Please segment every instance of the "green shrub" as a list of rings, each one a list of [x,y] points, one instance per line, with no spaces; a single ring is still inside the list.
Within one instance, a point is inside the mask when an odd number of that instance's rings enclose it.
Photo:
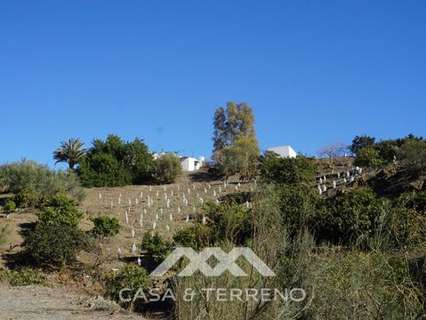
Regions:
[[[6,203],[4,207],[3,208],[4,212],[8,214],[12,213],[16,211],[16,205],[14,201],[9,199]]]
[[[161,263],[166,257],[170,252],[172,248],[172,244],[168,241],[164,240],[157,232],[153,235],[150,233],[146,233],[143,238],[141,248],[146,251],[149,256],[153,258],[156,263]]]
[[[151,283],[149,275],[145,269],[133,264],[129,264],[124,267],[116,274],[111,274],[107,276],[106,281],[106,292],[107,296],[122,305],[127,305],[120,300],[120,291],[126,288],[126,291],[122,293],[125,297],[130,299],[134,297],[138,290],[143,290],[149,287]]]
[[[365,147],[358,151],[358,152],[354,162],[354,165],[362,167],[366,167],[377,168],[381,166],[384,162],[379,153],[374,147]]]
[[[312,303],[306,311],[311,319],[328,319],[332,320],[345,319],[418,319],[419,314],[423,314],[422,308],[421,295],[411,279],[408,263],[403,257],[394,256],[376,252],[363,253],[359,252],[338,253],[334,252],[330,254],[326,254],[319,256],[310,264],[309,269],[305,276],[304,286],[315,290],[315,295]]]
[[[205,208],[208,219],[208,226],[210,229],[210,243],[216,243],[227,240],[235,244],[243,244],[251,237],[253,228],[252,227],[252,218],[251,211],[244,204],[228,203],[224,203],[218,204],[208,203]],[[202,223],[199,220],[198,224]]]
[[[375,139],[376,138],[365,135],[361,136],[356,136],[352,141],[352,145],[351,143],[350,149],[353,154],[357,156],[358,154],[363,148],[370,147],[374,146],[375,142]]]
[[[118,219],[114,217],[104,216],[93,218],[92,221],[94,223],[94,227],[92,231],[95,235],[103,237],[110,237],[114,236],[118,234],[120,229],[120,225]]]
[[[12,286],[21,286],[38,285],[42,285],[46,283],[46,276],[39,270],[28,268],[24,268],[19,270],[8,270],[0,271],[0,281],[6,281]]]
[[[317,169],[317,166],[313,160],[305,157],[300,156],[296,158],[283,158],[274,153],[268,152],[262,157],[260,167],[260,175],[263,181],[267,183],[283,184],[314,183]]]
[[[257,139],[253,134],[248,136],[240,136],[236,137],[232,145],[227,146],[215,153],[216,167],[220,174],[226,178],[238,174],[241,179],[248,180],[252,179],[256,177],[259,157],[259,149]]]
[[[169,153],[161,156],[155,161],[155,172],[154,176],[157,183],[165,184],[174,183],[178,177],[182,174],[182,168],[180,162],[180,158],[173,154]]]
[[[35,265],[43,267],[63,267],[74,262],[77,252],[85,247],[87,243],[84,233],[75,227],[68,224],[50,224],[38,223],[33,231],[28,236],[25,243],[25,252],[30,258]]]
[[[125,142],[120,137],[113,135],[109,135],[105,141],[98,139],[94,140],[93,145],[87,152],[84,158],[80,159],[80,165],[77,171],[83,185],[87,187],[110,187],[144,183],[152,180],[152,175],[154,167],[154,162],[153,157],[148,148],[139,138],[131,142]]]
[[[414,175],[418,176],[422,175],[426,173],[426,140],[407,139],[401,147],[398,153],[398,158],[401,162],[402,166],[408,171]]]
[[[385,226],[386,230],[384,230],[387,234],[393,246],[398,248],[414,246],[426,242],[426,217],[413,209],[400,207],[395,207],[390,210],[385,222]]]
[[[191,247],[199,249],[208,246],[216,245],[225,242],[233,243],[236,245],[244,245],[251,238],[253,231],[253,226],[251,210],[247,208],[245,204],[239,204],[231,201],[218,204],[209,203],[205,205],[206,224],[203,223],[201,215],[197,220],[194,225],[181,230],[176,233],[173,238],[174,242],[178,245],[187,247]]]
[[[370,189],[362,188],[348,193],[340,194],[328,201],[327,207],[313,215],[310,223],[312,231],[319,240],[327,240],[337,244],[342,243],[346,244],[358,241],[365,241],[376,234],[379,229],[383,224],[383,219],[389,211],[391,207],[389,202],[383,199],[377,198],[376,194]]]
[[[72,227],[77,227],[79,224],[83,215],[83,213],[79,210],[75,201],[64,194],[57,194],[50,199],[37,215],[40,223],[47,225],[68,225]]]
[[[80,188],[78,178],[71,172],[59,172],[51,170],[47,167],[36,163],[36,162],[24,160],[20,162],[4,165],[0,167],[0,187],[6,191],[15,194],[15,201],[19,207],[41,207],[47,199],[59,193],[65,193],[79,202],[84,196],[83,190]]]
[[[397,140],[384,140],[386,141],[381,141],[374,146],[383,162],[387,164],[393,162],[395,158],[396,157],[400,146],[400,142]]]
[[[187,247],[197,248],[198,246],[196,238],[196,233],[194,227],[189,227],[184,229],[177,231],[173,237],[173,240],[178,246]]]
[[[253,197],[253,192],[237,192],[235,193],[230,193],[223,196],[219,199],[222,202],[240,204],[246,204],[247,202],[251,202]]]
[[[322,210],[324,205],[323,201],[315,189],[308,185],[304,184],[295,184],[293,185],[283,185],[276,188],[275,192],[277,193],[281,214],[281,220],[290,237],[292,238],[305,228],[310,228],[310,221],[315,221],[314,216],[319,215]]]
[[[27,208],[31,207],[33,208],[38,207],[42,207],[43,206],[45,201],[47,201],[47,196],[40,196],[36,191],[31,188],[27,187],[24,188],[15,195],[15,200],[19,207],[22,208]]]
[[[129,185],[132,184],[132,178],[130,173],[113,155],[105,153],[97,153],[91,154],[89,153],[86,157],[81,160],[78,172],[83,185],[87,187],[108,187]]]

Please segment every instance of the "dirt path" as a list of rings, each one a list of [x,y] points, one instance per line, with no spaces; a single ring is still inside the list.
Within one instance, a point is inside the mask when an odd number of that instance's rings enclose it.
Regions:
[[[113,320],[141,320],[146,319],[134,314],[130,315],[119,311],[110,306],[95,303],[87,297],[81,296],[70,292],[64,288],[26,287],[18,287],[12,288],[4,286],[0,286],[0,320],[98,320],[102,319]]]

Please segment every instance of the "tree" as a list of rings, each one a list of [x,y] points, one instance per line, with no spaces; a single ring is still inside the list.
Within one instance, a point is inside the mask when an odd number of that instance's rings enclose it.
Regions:
[[[256,177],[259,153],[259,149],[255,138],[251,136],[239,136],[233,145],[222,150],[222,155],[219,163],[220,171],[227,177],[237,174],[244,179],[250,179]]]
[[[325,146],[318,151],[318,155],[322,158],[331,158],[329,159],[345,156],[346,153],[348,149],[348,146],[342,143],[335,143],[337,144],[333,144]]]
[[[152,174],[155,167],[153,160],[153,157],[149,150],[148,146],[139,138],[135,138],[132,142],[125,145],[123,160],[125,166],[131,168],[133,179],[133,184],[140,184],[144,182],[148,181],[152,178]]]
[[[314,183],[317,170],[317,166],[313,160],[302,156],[295,158],[283,158],[272,152],[268,152],[261,158],[260,171],[260,175],[263,181],[267,183],[271,183],[279,185],[285,185],[304,184],[309,185]]]
[[[83,158],[85,154],[84,143],[77,138],[72,138],[67,141],[63,141],[58,149],[54,150],[53,157],[56,162],[54,163],[67,162],[70,169],[74,170],[76,164]]]
[[[426,173],[426,141],[423,140],[407,139],[401,147],[399,152],[398,157],[401,160],[402,166],[412,173],[419,176]]]
[[[376,138],[365,135],[361,136],[357,136],[353,139],[352,144],[350,147],[350,151],[355,155],[357,155],[360,150],[364,148],[369,146],[373,146],[375,142],[375,139]]]
[[[156,181],[160,183],[173,183],[182,173],[182,168],[180,162],[180,160],[175,154],[169,153],[161,156],[156,160],[155,165],[155,173],[154,173]]]
[[[259,154],[259,149],[254,127],[254,118],[252,110],[246,103],[237,104],[230,101],[227,105],[226,110],[221,107],[216,110],[214,118],[213,153],[213,158],[216,163],[216,167],[221,174],[227,177],[238,173],[243,178],[249,179],[255,176],[256,172],[257,162]]]
[[[77,171],[84,186],[88,187],[119,186],[131,184],[140,184],[152,180],[154,168],[154,159],[146,144],[142,140],[137,138],[130,142],[123,141],[121,138],[115,135],[110,135],[104,140],[96,139],[92,142],[92,146],[88,151],[86,155],[81,161],[80,165]]]
[[[354,164],[358,166],[365,167],[377,168],[381,166],[383,164],[383,160],[380,156],[379,152],[372,146],[368,146],[363,148],[359,150],[355,159]]]
[[[84,233],[77,228],[66,224],[51,224],[37,223],[35,230],[31,232],[26,240],[26,252],[32,259],[35,265],[39,266],[54,267],[63,267],[68,264],[74,262],[76,257],[76,253],[87,245]]]
[[[214,133],[213,137],[214,145],[213,154],[216,154],[225,148],[233,145],[240,136],[249,136],[255,138],[254,117],[251,107],[244,103],[238,104],[231,102],[227,102],[226,112],[223,107],[218,108],[215,113],[214,120]]]
[[[213,144],[214,151],[221,150],[226,146],[226,118],[225,111],[223,107],[219,107],[215,112],[214,119],[214,127]]]

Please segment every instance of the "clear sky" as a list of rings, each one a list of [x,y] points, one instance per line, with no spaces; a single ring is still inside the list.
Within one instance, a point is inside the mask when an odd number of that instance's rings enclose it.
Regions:
[[[143,138],[153,151],[170,150],[197,156],[210,154],[213,111],[228,101],[247,102],[254,108],[258,137],[262,148],[289,143],[298,151],[313,155],[323,145],[350,141],[355,134],[367,134],[382,138],[391,138],[409,134],[426,135],[426,1],[418,0],[375,1],[363,0],[344,1],[264,0],[193,0],[153,1],[59,0],[0,1],[0,162],[13,161],[24,157],[53,165],[51,154],[61,140],[78,136],[89,145],[94,137],[105,137],[109,132],[131,139],[136,136]]]

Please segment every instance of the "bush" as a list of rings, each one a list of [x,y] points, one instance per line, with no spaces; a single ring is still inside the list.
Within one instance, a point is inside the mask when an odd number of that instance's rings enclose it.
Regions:
[[[161,156],[155,161],[155,179],[157,183],[165,184],[174,183],[178,177],[182,174],[182,168],[180,162],[180,158],[173,154],[169,153]]]
[[[15,194],[15,200],[18,207],[41,207],[45,201],[54,195],[61,193],[66,193],[75,200],[80,201],[84,195],[83,191],[80,187],[77,177],[71,172],[59,172],[51,170],[47,167],[36,163],[36,162],[23,160],[23,161],[5,165],[0,167],[0,188],[5,189],[5,192],[9,192]]]
[[[200,249],[206,247],[210,243],[211,239],[211,230],[208,226],[198,223],[193,226],[177,231],[173,237],[173,240],[176,245],[184,247],[190,247],[196,249]]]
[[[157,233],[153,235],[150,233],[146,233],[143,238],[141,248],[146,251],[149,256],[153,258],[156,263],[161,263],[166,257],[170,252],[172,248],[172,244],[164,239]]]
[[[324,204],[317,191],[310,186],[303,184],[296,184],[294,185],[285,185],[277,187],[275,192],[277,193],[281,216],[281,221],[289,235],[290,238],[294,238],[302,230],[306,228],[310,228],[312,221],[316,222],[315,216],[322,212]]]
[[[408,139],[401,147],[398,154],[398,158],[401,162],[403,167],[414,175],[418,176],[422,175],[426,173],[426,141],[422,140]]]
[[[107,296],[122,305],[127,305],[120,300],[120,290],[126,289],[125,293],[126,297],[130,299],[134,297],[138,290],[145,289],[149,287],[151,283],[149,276],[146,270],[143,268],[133,264],[129,264],[124,267],[116,274],[112,274],[107,277],[106,282],[106,292]]]
[[[228,203],[230,204],[234,203],[235,204],[246,204],[247,202],[251,202],[254,194],[253,192],[236,192],[234,193],[230,193],[223,196],[219,199],[221,203],[222,202]]]
[[[385,228],[384,232],[386,232],[392,245],[398,248],[414,246],[418,244],[425,243],[426,239],[426,217],[413,209],[401,207],[395,207],[390,210],[385,221]]]
[[[291,158],[283,158],[273,153],[268,152],[261,158],[260,175],[263,181],[267,183],[282,184],[314,183],[317,169],[315,162],[311,159],[303,157]]]
[[[118,219],[114,217],[102,216],[92,219],[93,224],[94,222],[94,227],[92,231],[95,235],[103,237],[110,237],[114,236],[118,234],[120,229],[120,225]]]
[[[357,156],[360,150],[361,150],[364,148],[374,146],[375,142],[375,139],[376,138],[365,135],[361,136],[355,136],[350,147],[350,151],[355,155]]]
[[[38,285],[42,285],[46,283],[46,276],[39,270],[28,268],[24,268],[20,270],[8,270],[0,271],[0,280],[8,282],[11,286],[21,286]]]
[[[310,265],[305,278],[304,286],[314,288],[316,293],[312,303],[306,311],[309,319],[417,319],[423,312],[420,292],[414,285],[411,279],[408,264],[404,258],[377,252],[364,253],[358,252],[334,253],[318,256]]]
[[[251,211],[244,204],[228,203],[215,204],[209,203],[206,206],[206,212],[208,219],[208,226],[210,229],[210,242],[213,244],[222,241],[229,241],[235,244],[243,245],[251,237],[253,228],[252,227],[252,219]]]
[[[8,214],[15,212],[16,208],[16,205],[14,201],[9,199],[6,203],[4,207],[3,208],[4,212]]]
[[[238,174],[242,179],[247,180],[253,179],[257,173],[259,154],[259,149],[256,137],[254,136],[238,136],[232,145],[226,147],[215,153],[216,167],[221,174],[227,178],[228,177]]]
[[[198,248],[198,244],[197,244],[195,228],[194,227],[190,227],[177,231],[173,237],[173,241],[178,245],[183,247],[187,247]]]
[[[96,154],[89,154],[81,160],[78,172],[83,185],[87,187],[108,187],[129,185],[132,184],[132,178],[130,172],[111,154],[102,153]]]
[[[38,214],[38,219],[40,223],[47,225],[67,225],[73,227],[78,227],[79,224],[83,215],[81,211],[77,208],[77,203],[72,199],[63,194],[59,194],[52,197],[41,210]]]
[[[35,265],[45,267],[58,267],[60,268],[72,263],[75,261],[76,253],[87,245],[85,234],[78,229],[68,224],[50,224],[38,223],[33,231],[28,236],[26,240],[26,247],[25,252],[33,261]]]
[[[80,165],[77,171],[83,185],[87,187],[109,187],[143,183],[152,180],[152,175],[154,167],[154,163],[152,155],[142,140],[136,139],[131,142],[125,142],[120,137],[113,135],[109,135],[105,141],[98,139],[94,140],[93,145],[88,151],[85,157],[80,161]]]
[[[321,211],[317,211],[318,214],[312,216],[310,225],[313,232],[319,240],[327,240],[337,244],[346,244],[361,240],[365,241],[376,234],[382,224],[384,218],[390,209],[390,203],[386,200],[377,198],[376,194],[370,189],[366,188],[362,188],[357,190],[339,195],[329,200],[326,208]]]
[[[416,192],[414,195],[409,201],[407,205],[408,205],[412,208],[418,211],[426,211],[426,191],[421,191],[423,192]]]
[[[40,195],[34,190],[28,187],[27,187],[19,191],[15,196],[15,200],[19,207],[22,208],[29,208],[42,207],[47,200],[47,196],[44,196],[40,197]]]
[[[365,147],[358,151],[357,155],[354,162],[354,165],[362,167],[379,168],[384,162],[379,153],[374,147]]]

